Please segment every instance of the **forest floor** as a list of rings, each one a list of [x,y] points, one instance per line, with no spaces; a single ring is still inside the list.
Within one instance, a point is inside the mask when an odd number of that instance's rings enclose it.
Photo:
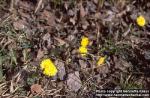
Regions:
[[[150,89],[150,16],[150,0],[0,0],[0,94],[1,98],[68,98],[95,98],[95,91],[101,89]],[[55,76],[48,76],[43,73],[40,67],[41,62],[47,58],[51,60],[58,71]],[[89,42],[87,48],[86,56],[82,55],[79,50],[83,37],[88,38]],[[145,22],[143,26],[141,26],[137,23],[137,19],[139,16],[143,17]],[[105,57],[104,61],[99,65],[97,64],[98,60],[103,57]]]

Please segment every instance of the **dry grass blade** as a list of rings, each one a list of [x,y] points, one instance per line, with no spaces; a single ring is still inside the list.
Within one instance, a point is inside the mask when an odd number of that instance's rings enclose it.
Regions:
[[[35,10],[35,13],[39,10],[43,2],[43,0],[39,0],[38,4]]]
[[[2,83],[1,85],[0,83],[0,91],[2,91],[2,89],[6,87],[6,83]]]

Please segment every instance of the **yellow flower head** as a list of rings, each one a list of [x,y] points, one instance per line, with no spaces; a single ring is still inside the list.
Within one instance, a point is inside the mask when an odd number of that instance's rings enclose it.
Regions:
[[[42,61],[40,65],[41,69],[43,70],[43,74],[44,74],[48,76],[55,76],[56,75],[58,71],[56,67],[51,60],[52,59],[46,59]]]
[[[81,46],[86,47],[88,45],[89,41],[90,40],[86,37],[82,37],[81,44]]]
[[[136,21],[139,26],[143,27],[146,23],[145,18],[142,16],[138,16],[140,17],[137,17]]]
[[[82,46],[79,48],[79,53],[83,56],[85,56],[87,53],[87,48]]]
[[[105,55],[104,57],[100,57],[97,63],[97,65],[101,65],[105,63],[106,57]]]

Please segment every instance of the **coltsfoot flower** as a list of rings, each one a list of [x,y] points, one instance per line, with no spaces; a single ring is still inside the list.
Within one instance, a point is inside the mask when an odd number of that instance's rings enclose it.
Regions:
[[[89,39],[86,37],[82,37],[81,44],[81,46],[79,48],[79,52],[82,56],[86,56],[87,52],[88,52],[87,47],[87,46],[89,43]]]
[[[82,56],[86,56],[87,52],[88,52],[86,47],[81,46],[80,48],[79,46],[79,52]]]
[[[139,26],[143,27],[146,23],[145,18],[142,16],[138,16],[140,17],[137,17],[136,21]]]
[[[56,67],[51,60],[52,59],[45,59],[41,62],[40,66],[43,71],[43,75],[44,74],[48,76],[55,76],[56,75],[58,71]]]
[[[97,65],[99,66],[105,63],[106,57],[105,55],[104,57],[100,57],[98,60]]]
[[[89,43],[89,39],[86,37],[82,37],[81,44],[81,46],[86,47],[87,47],[87,46]]]

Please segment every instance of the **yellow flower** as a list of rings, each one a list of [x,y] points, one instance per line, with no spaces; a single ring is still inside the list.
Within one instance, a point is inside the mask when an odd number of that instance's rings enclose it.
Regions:
[[[97,65],[101,65],[105,63],[106,57],[105,55],[104,57],[100,57],[97,63]]]
[[[41,69],[43,70],[43,74],[44,74],[48,76],[55,76],[56,75],[58,71],[56,67],[51,60],[52,59],[46,59],[42,61],[40,65]]]
[[[82,37],[81,44],[81,46],[86,47],[88,45],[89,41],[90,40],[86,37]]]
[[[79,51],[83,57],[84,56],[87,54],[87,48],[82,46],[79,48]]]
[[[139,26],[143,27],[146,23],[145,18],[142,16],[138,16],[140,17],[137,17],[136,21]]]

